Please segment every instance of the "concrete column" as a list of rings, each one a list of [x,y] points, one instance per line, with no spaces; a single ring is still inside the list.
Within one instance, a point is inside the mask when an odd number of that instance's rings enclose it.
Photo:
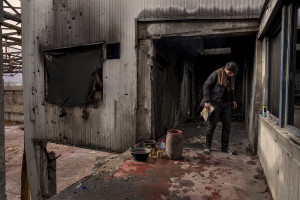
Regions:
[[[6,183],[5,176],[5,149],[4,147],[5,143],[4,126],[4,90],[3,71],[3,60],[2,45],[1,43],[0,54],[0,199],[6,200],[5,187]],[[3,1],[1,1],[0,6],[0,23],[4,22],[3,21]],[[0,28],[0,39],[2,42],[2,31]]]
[[[252,90],[250,99],[249,112],[249,122],[248,137],[249,141],[253,148],[253,152],[257,153],[258,132],[258,122],[257,115],[261,113],[262,103],[262,85],[263,87],[262,80],[262,41],[258,40],[256,40],[255,52],[254,63],[254,69],[252,81]]]

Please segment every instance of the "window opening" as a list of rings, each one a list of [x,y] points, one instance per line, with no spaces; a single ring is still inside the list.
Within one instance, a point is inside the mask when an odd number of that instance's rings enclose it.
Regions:
[[[107,59],[120,59],[120,43],[114,43],[112,44],[107,44],[106,48],[107,50]]]
[[[280,68],[281,60],[281,32],[279,32],[275,35],[270,36],[269,41],[270,41],[269,46],[270,51],[269,68],[269,85],[268,104],[269,110],[271,114],[277,117],[279,117],[279,110],[280,90],[280,82],[281,66]]]
[[[45,58],[46,74],[46,101],[49,103],[56,104],[62,106],[81,106],[96,102],[102,99],[103,87],[102,71],[103,65],[103,60],[102,45],[93,45],[89,46],[84,46],[50,50],[44,52]]]
[[[299,7],[298,9],[298,15],[297,14],[294,16],[298,16],[297,22],[296,38],[293,40],[296,42],[295,47],[296,45],[295,51],[296,49],[295,56],[295,62],[293,62],[290,73],[292,76],[290,80],[289,95],[292,98],[289,102],[289,106],[288,121],[288,125],[293,125],[291,126],[295,127],[300,130],[300,79],[300,16]]]

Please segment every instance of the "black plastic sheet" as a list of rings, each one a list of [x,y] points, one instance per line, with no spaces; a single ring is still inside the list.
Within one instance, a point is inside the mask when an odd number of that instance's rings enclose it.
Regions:
[[[46,101],[50,103],[59,105],[64,106],[81,106],[86,104],[90,101],[88,100],[95,85],[95,80],[94,76],[96,73],[102,77],[102,65],[103,61],[102,50],[99,46],[98,48],[91,48],[82,50],[67,50],[46,52],[45,57],[47,76],[47,92]]]

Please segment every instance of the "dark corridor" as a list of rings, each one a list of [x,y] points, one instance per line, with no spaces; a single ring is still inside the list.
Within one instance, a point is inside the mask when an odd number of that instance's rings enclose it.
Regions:
[[[152,71],[152,83],[154,103],[155,134],[157,138],[166,133],[166,130],[174,127],[178,124],[184,122],[188,119],[199,116],[201,111],[200,104],[202,97],[202,87],[208,76],[215,70],[223,66],[228,62],[233,60],[238,64],[239,68],[235,83],[235,91],[238,103],[238,109],[232,114],[235,119],[243,120],[245,115],[245,106],[250,103],[245,97],[250,91],[251,82],[253,73],[253,67],[255,40],[255,36],[219,36],[217,37],[172,37],[153,40],[155,50],[154,65]]]

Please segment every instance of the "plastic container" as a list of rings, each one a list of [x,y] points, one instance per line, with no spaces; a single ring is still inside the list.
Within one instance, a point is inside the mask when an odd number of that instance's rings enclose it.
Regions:
[[[262,112],[262,117],[267,117],[267,108],[265,104],[262,108],[263,109]]]
[[[180,130],[174,129],[170,129],[169,131],[168,129],[166,140],[166,153],[169,158],[169,159],[176,160],[180,159],[182,158],[183,146],[183,142],[182,131]]]

